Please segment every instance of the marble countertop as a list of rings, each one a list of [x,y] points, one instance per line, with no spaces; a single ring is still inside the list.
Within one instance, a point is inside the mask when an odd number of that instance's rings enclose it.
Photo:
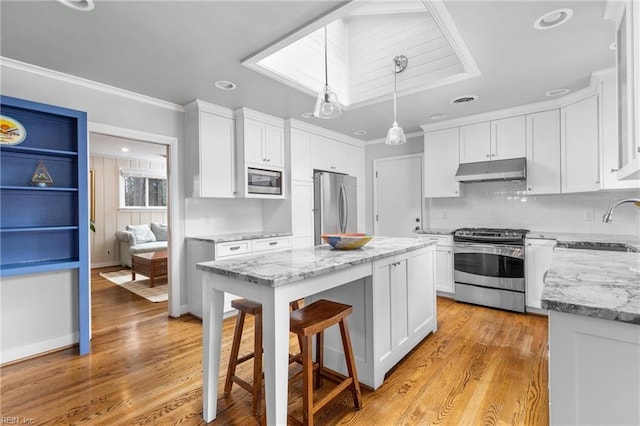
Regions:
[[[352,250],[335,250],[328,245],[294,249],[246,256],[241,258],[229,259],[198,263],[197,269],[267,286],[275,287],[344,269],[360,264],[430,246],[435,245],[435,241],[426,239],[408,238],[376,237],[365,246],[360,249]]]
[[[452,235],[455,230],[456,229],[446,228],[430,228],[426,229],[421,229],[414,232],[417,234],[427,234],[446,235]]]
[[[219,234],[199,236],[184,237],[188,240],[202,241],[215,243],[237,241],[264,238],[269,238],[285,236],[291,236],[292,232],[281,232],[259,231],[255,231],[251,232],[233,233],[223,234]]]
[[[640,325],[640,253],[555,248],[551,266],[545,277],[545,284],[542,295],[542,307],[546,309],[586,316],[630,323]]]
[[[526,237],[530,239],[547,239],[556,240],[560,244],[577,244],[594,243],[598,245],[625,245],[633,250],[640,251],[640,238],[632,236],[607,234],[593,234],[550,232],[532,231],[528,233]]]

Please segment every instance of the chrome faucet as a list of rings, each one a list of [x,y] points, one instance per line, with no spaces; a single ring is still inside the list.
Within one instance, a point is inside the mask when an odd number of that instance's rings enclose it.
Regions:
[[[603,222],[606,223],[611,223],[612,221],[613,215],[613,211],[618,205],[626,203],[633,203],[638,207],[640,208],[640,198],[627,198],[629,199],[625,199],[617,201],[611,204],[603,217]]]

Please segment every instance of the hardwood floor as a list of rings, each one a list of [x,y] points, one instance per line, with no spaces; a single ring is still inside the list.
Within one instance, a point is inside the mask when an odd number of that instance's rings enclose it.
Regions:
[[[93,334],[90,355],[79,357],[76,347],[1,367],[0,415],[32,419],[32,424],[202,424],[202,330],[200,320],[187,316],[175,319],[167,317],[167,304],[149,302],[101,278],[97,273],[119,268],[106,268],[92,272]],[[428,337],[390,373],[382,387],[374,392],[363,389],[363,409],[354,412],[351,396],[347,391],[317,414],[315,418],[317,424],[384,425],[414,425],[441,424],[464,425],[493,424],[548,425],[547,356],[547,318],[538,316],[518,314],[457,303],[449,299],[438,298],[438,331]],[[229,397],[219,396],[217,425],[248,425],[261,423],[251,413],[251,395],[235,385]],[[222,391],[235,320],[225,320],[220,381]],[[301,402],[300,384],[296,383],[290,387],[290,413],[299,418]],[[247,321],[241,353],[251,351],[253,322]],[[251,377],[251,362],[238,367],[238,374]],[[297,340],[292,336],[292,348],[297,348]]]

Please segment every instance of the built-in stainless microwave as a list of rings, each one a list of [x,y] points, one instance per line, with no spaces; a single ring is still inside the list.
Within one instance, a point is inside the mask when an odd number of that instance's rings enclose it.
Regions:
[[[282,195],[283,171],[269,170],[248,167],[247,170],[247,183],[248,187],[247,190],[249,194],[278,195]]]

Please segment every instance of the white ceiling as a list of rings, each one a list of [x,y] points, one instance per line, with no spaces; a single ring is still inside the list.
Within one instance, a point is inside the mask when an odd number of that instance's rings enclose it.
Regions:
[[[197,98],[234,109],[243,106],[283,118],[293,117],[346,134],[362,129],[369,133],[362,139],[383,138],[392,121],[392,101],[387,100],[349,110],[335,120],[302,119],[302,114],[313,110],[314,98],[241,65],[241,61],[338,6],[340,2],[318,1],[96,1],[95,9],[89,12],[79,12],[54,1],[23,1],[1,0],[0,5],[0,55],[6,57],[183,105]],[[614,23],[603,20],[604,1],[525,1],[450,1],[444,3],[482,74],[477,77],[398,98],[398,121],[407,133],[420,131],[419,125],[429,123],[430,115],[443,113],[452,118],[546,100],[544,93],[556,88],[580,89],[588,85],[590,72],[615,66],[615,53],[608,48],[614,40]],[[533,29],[535,19],[552,10],[565,7],[574,9],[573,18],[561,27],[540,31]],[[471,104],[451,105],[448,101],[455,96],[477,94],[480,100]],[[217,80],[231,80],[239,86],[235,91],[221,91],[212,84]]]

